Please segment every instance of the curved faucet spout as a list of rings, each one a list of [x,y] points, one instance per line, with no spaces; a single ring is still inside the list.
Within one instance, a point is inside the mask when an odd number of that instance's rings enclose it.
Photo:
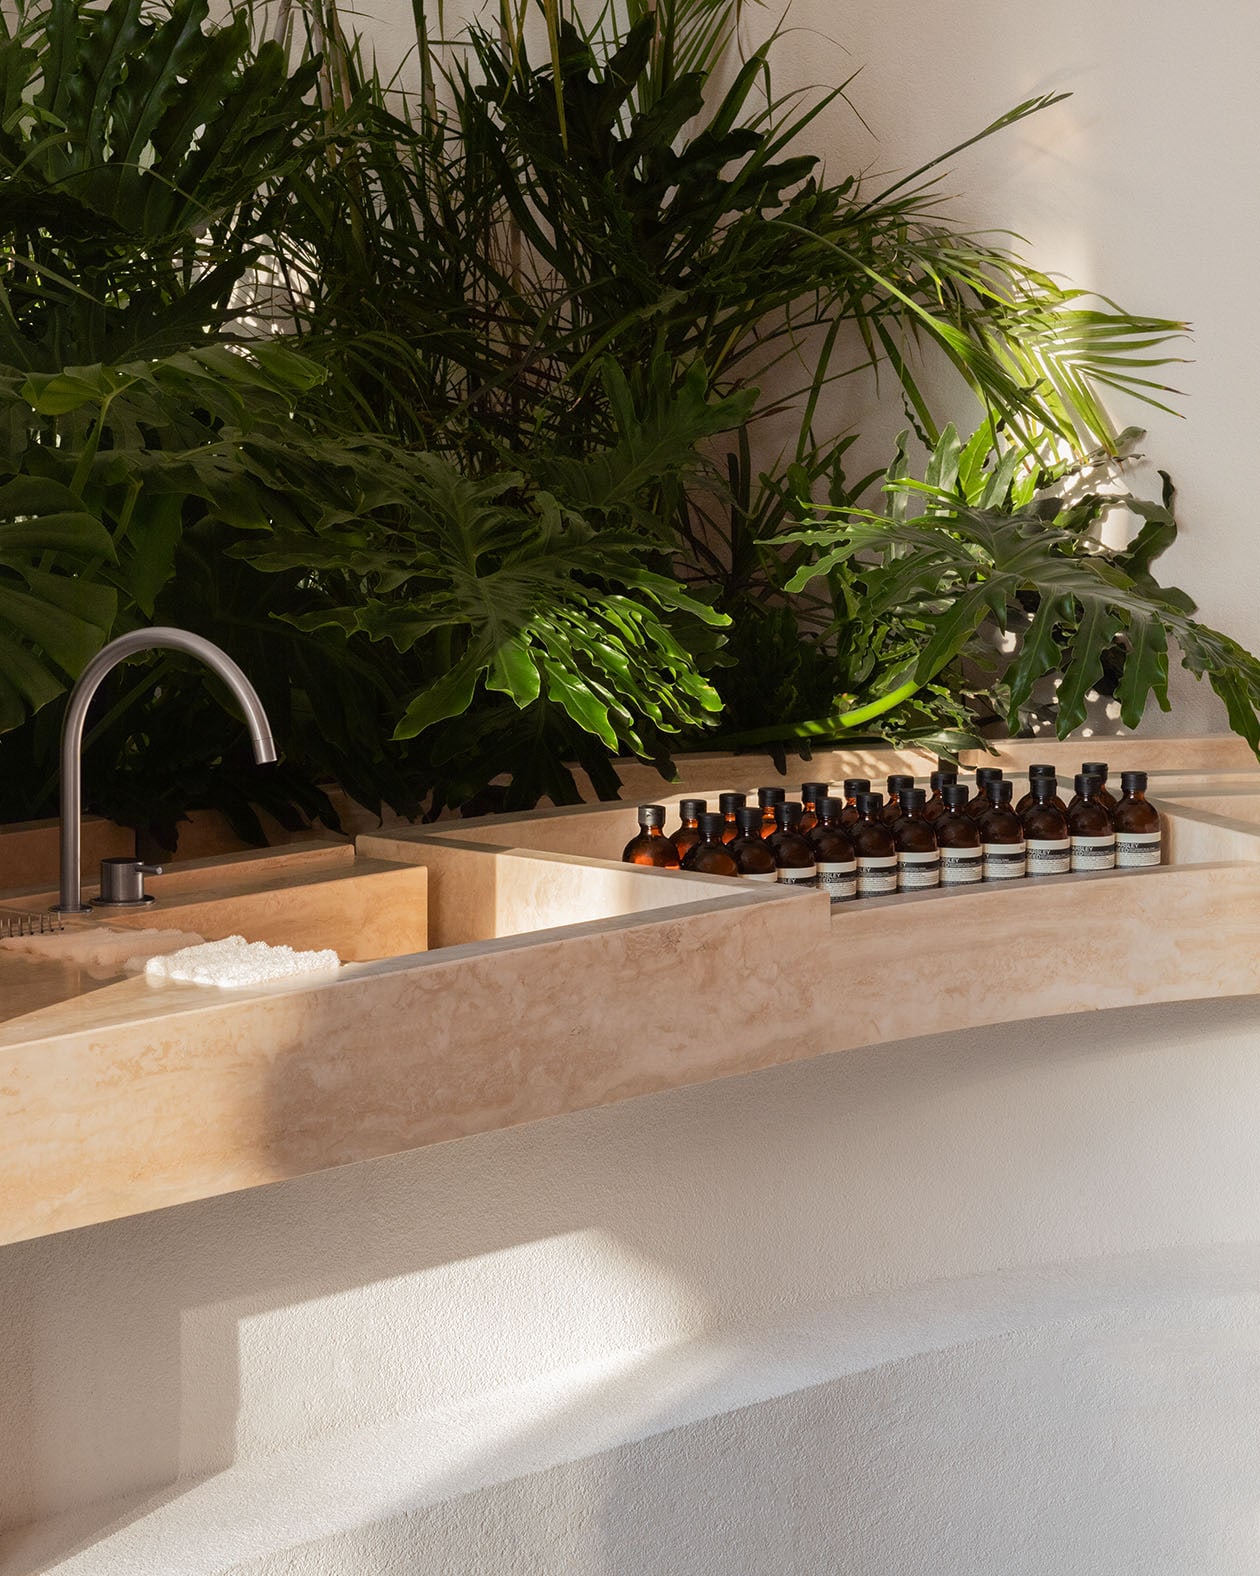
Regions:
[[[71,693],[62,728],[60,752],[60,899],[55,909],[60,912],[88,912],[81,899],[80,877],[82,800],[81,781],[82,742],[87,710],[103,678],[125,658],[143,650],[166,649],[184,652],[200,659],[221,678],[232,692],[245,715],[257,764],[277,761],[277,753],[266,713],[256,691],[239,666],[216,645],[195,633],[172,627],[151,627],[124,635],[105,645],[85,667]]]

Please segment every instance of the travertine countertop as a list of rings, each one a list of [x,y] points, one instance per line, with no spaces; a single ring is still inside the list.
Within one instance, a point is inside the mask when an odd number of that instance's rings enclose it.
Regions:
[[[383,866],[423,866],[431,886],[431,951],[348,965],[334,980],[223,992],[132,977],[77,990],[64,978],[0,1026],[0,1242],[13,1241],[574,1110],[847,1048],[974,1025],[1126,1005],[1255,992],[1260,983],[1260,775],[1184,778],[1165,784],[1170,863],[1156,870],[873,900],[832,912],[825,895],[622,867],[604,853],[625,839],[626,805],[361,836],[357,856]],[[814,758],[809,775],[838,781],[855,763],[842,756]],[[17,988],[17,973],[0,958],[0,993]],[[726,787],[732,763],[709,784]]]

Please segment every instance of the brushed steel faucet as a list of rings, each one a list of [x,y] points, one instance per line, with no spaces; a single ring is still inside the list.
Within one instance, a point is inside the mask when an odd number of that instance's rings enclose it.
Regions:
[[[88,913],[81,894],[82,742],[87,710],[102,680],[123,659],[140,651],[162,649],[182,651],[198,658],[225,682],[246,716],[255,760],[258,764],[273,762],[278,758],[268,719],[259,697],[240,667],[215,644],[191,632],[173,627],[151,627],[125,634],[106,644],[86,666],[72,690],[63,723],[60,748],[60,899],[54,910],[61,913]]]

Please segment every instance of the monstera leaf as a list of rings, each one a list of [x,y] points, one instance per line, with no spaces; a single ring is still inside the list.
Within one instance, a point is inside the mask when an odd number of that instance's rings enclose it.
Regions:
[[[78,572],[93,561],[113,558],[111,536],[97,518],[84,510],[79,499],[59,482],[26,476],[0,484],[0,731],[8,730],[60,694],[107,638],[116,612],[115,591]]]
[[[929,682],[960,655],[986,621],[1017,636],[1017,652],[1006,676],[1008,724],[1014,732],[1038,679],[1058,675],[1056,729],[1062,739],[1086,720],[1086,699],[1104,677],[1105,656],[1116,649],[1123,668],[1115,691],[1124,725],[1136,728],[1151,697],[1167,711],[1169,643],[1177,642],[1185,668],[1207,681],[1226,703],[1232,725],[1260,755],[1260,661],[1233,640],[1191,618],[1195,604],[1182,590],[1158,584],[1148,566],[1177,536],[1168,483],[1163,503],[1085,493],[1081,498],[1039,493],[1001,460],[985,474],[974,466],[972,445],[962,446],[952,428],[945,430],[923,482],[905,474],[903,444],[886,486],[892,503],[887,515],[850,508],[782,539],[810,546],[819,555],[789,581],[789,591],[845,569],[860,575],[869,616],[918,622],[924,634],[892,691],[839,723],[868,720]],[[1145,522],[1131,546],[1118,552],[1101,547],[1091,530],[1104,513],[1119,505],[1126,505]]]
[[[643,751],[642,722],[669,733],[700,722],[721,703],[695,662],[690,632],[724,625],[726,618],[692,596],[673,578],[647,567],[643,537],[626,529],[598,528],[509,472],[472,479],[435,455],[419,455],[397,462],[408,478],[405,490],[381,519],[331,508],[312,530],[276,532],[269,547],[253,540],[233,550],[261,570],[305,569],[324,589],[326,605],[291,620],[302,630],[332,629],[390,644],[437,676],[414,691],[395,733],[402,740],[469,709],[479,688],[505,695],[520,709],[546,700],[610,748]]]

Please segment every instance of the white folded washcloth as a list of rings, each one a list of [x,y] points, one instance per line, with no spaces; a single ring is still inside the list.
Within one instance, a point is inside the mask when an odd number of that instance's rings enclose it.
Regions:
[[[203,943],[149,959],[145,966],[145,977],[150,980],[174,980],[232,988],[246,987],[302,975],[334,971],[342,965],[338,954],[331,949],[299,951],[285,945],[274,946],[263,942],[249,943],[239,934],[221,940]]]

